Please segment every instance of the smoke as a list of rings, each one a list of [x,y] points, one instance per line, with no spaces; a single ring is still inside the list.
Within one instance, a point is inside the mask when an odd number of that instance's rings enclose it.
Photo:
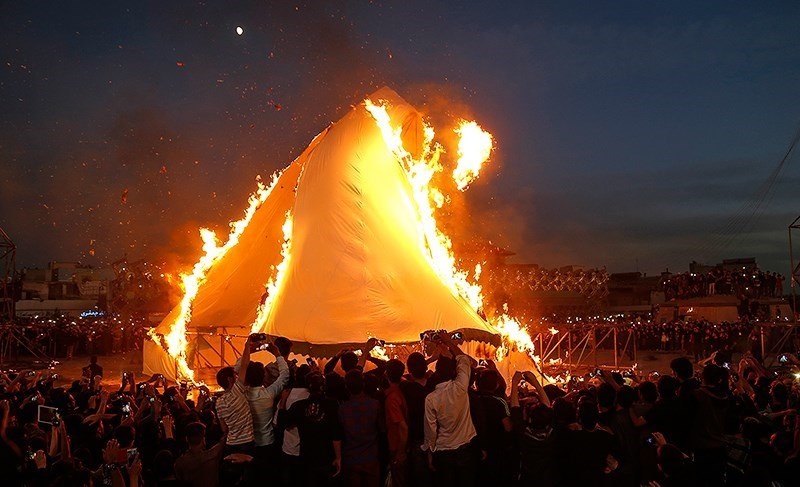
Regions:
[[[17,240],[23,265],[42,265],[44,260],[78,260],[103,266],[126,255],[132,261],[143,257],[181,268],[191,264],[200,251],[199,225],[214,227],[219,235],[227,235],[227,222],[240,217],[259,174],[265,178],[291,161],[316,134],[380,84],[376,81],[386,55],[364,49],[365,41],[346,14],[344,2],[296,3],[251,1],[218,11],[204,4],[195,9],[169,8],[146,26],[163,41],[154,49],[132,37],[98,49],[82,49],[67,53],[88,72],[104,72],[115,69],[97,90],[56,85],[43,94],[42,107],[22,114],[7,113],[2,139],[0,202],[6,216],[2,225]],[[61,68],[34,58],[42,78],[63,79]],[[59,123],[44,122],[55,117],[47,102],[76,108]],[[34,119],[33,124],[13,124],[16,115]],[[232,33],[237,21],[245,26],[241,38]],[[148,13],[144,7],[130,11],[131,18]],[[97,42],[86,37],[77,42]],[[22,86],[30,92],[34,83]]]
[[[162,264],[172,271],[189,267],[200,253],[199,226],[211,227],[221,236],[227,235],[227,222],[241,217],[258,174],[265,178],[295,158],[315,135],[380,86],[390,85],[429,116],[449,157],[455,155],[455,124],[458,118],[474,119],[465,92],[451,83],[417,84],[406,81],[418,68],[412,53],[377,42],[366,22],[383,7],[370,4],[354,9],[344,1],[296,3],[243,1],[230,8],[204,4],[167,6],[156,19],[143,7],[131,7],[130,21],[145,19],[143,32],[122,31],[114,42],[82,35],[62,53],[66,64],[80,64],[83,71],[104,73],[89,83],[62,66],[31,58],[39,77],[53,80],[40,105],[24,115],[7,114],[7,120],[34,119],[33,124],[16,126],[7,121],[2,137],[0,203],[8,216],[2,225],[19,244],[22,265],[41,265],[47,260],[77,260],[102,266],[126,256],[130,261],[144,258]],[[452,198],[442,222],[455,242],[497,238],[487,229],[495,226],[480,197],[500,167],[499,150],[470,190],[462,194],[449,181],[441,181]],[[53,39],[76,34],[71,30],[52,32]],[[234,34],[238,25],[244,26],[243,36]],[[56,83],[64,79],[83,86]],[[61,112],[53,113],[51,107],[61,105]],[[156,45],[146,39],[159,38]]]
[[[500,204],[494,196],[494,184],[503,167],[503,152],[497,141],[503,136],[493,133],[492,126],[487,126],[476,113],[467,96],[458,86],[447,83],[424,83],[406,86],[400,94],[419,110],[436,131],[436,140],[445,150],[440,160],[444,169],[435,177],[434,186],[440,189],[448,197],[445,205],[435,213],[440,227],[452,240],[456,256],[470,262],[485,260],[495,246],[513,252],[524,247],[528,216],[525,209],[532,205],[532,194],[517,195],[513,200],[516,204]],[[452,176],[458,157],[458,137],[454,130],[462,120],[475,121],[495,136],[495,148],[490,158],[482,167],[479,177],[463,192],[458,190]]]

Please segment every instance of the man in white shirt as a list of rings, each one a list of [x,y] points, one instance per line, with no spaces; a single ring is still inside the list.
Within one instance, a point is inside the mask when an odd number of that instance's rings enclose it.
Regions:
[[[279,460],[279,452],[275,444],[275,437],[273,421],[277,399],[289,380],[290,374],[289,366],[278,347],[273,342],[266,345],[267,351],[275,356],[278,372],[278,378],[272,383],[265,387],[265,368],[262,363],[251,361],[244,374],[247,387],[246,394],[253,420],[255,452],[256,465],[268,468],[277,468]],[[238,361],[234,368],[239,371]]]
[[[228,425],[228,440],[224,450],[224,457],[234,453],[250,456],[254,455],[254,442],[253,419],[249,404],[246,395],[247,391],[243,375],[238,374],[235,368],[228,366],[219,370],[216,377],[218,383],[225,391],[216,401],[216,409],[218,417]],[[222,467],[220,485],[232,485],[237,484],[252,485],[255,478],[255,470],[252,462],[247,462],[243,464],[234,462],[224,462]],[[257,349],[259,343],[265,339],[261,334],[251,334],[246,341],[239,364],[242,370],[247,370],[249,366],[251,353]]]
[[[425,399],[424,447],[428,452],[429,467],[433,470],[437,487],[474,486],[476,457],[471,442],[477,434],[471,417],[468,393],[471,369],[471,359],[452,340],[448,332],[440,331],[435,334],[434,341],[445,347],[455,359],[443,356],[437,361],[436,374],[441,381]]]
[[[252,454],[254,444],[253,421],[249,405],[246,396],[246,390],[243,377],[237,373],[233,367],[228,366],[219,370],[216,377],[218,384],[224,389],[224,393],[217,399],[216,406],[217,415],[228,425],[229,433],[226,448],[226,454],[233,453],[239,453]],[[246,370],[250,362],[250,354],[255,345],[253,338],[248,336],[241,358],[241,367]]]

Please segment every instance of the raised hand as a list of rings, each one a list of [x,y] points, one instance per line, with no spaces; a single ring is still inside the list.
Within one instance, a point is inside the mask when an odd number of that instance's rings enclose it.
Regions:
[[[374,349],[378,344],[379,342],[377,338],[371,337],[367,342],[365,346],[364,351],[370,351]]]
[[[538,379],[533,372],[529,371],[527,371],[523,373],[523,377],[524,377],[526,381],[532,384],[535,384],[539,382]]]
[[[666,439],[662,433],[658,432],[653,432],[652,435],[655,441],[657,446],[662,446],[667,444],[667,443]]]
[[[271,342],[267,344],[266,349],[267,351],[276,357],[280,357],[281,355],[280,351],[276,345]]]
[[[137,452],[133,459],[128,467],[129,479],[131,480],[130,485],[134,487],[139,483],[133,481],[138,481],[142,470],[142,465],[140,457]]]
[[[165,433],[165,435],[169,436],[172,434],[173,430],[173,420],[171,416],[170,415],[166,415],[162,417],[162,422]]]
[[[104,463],[108,464],[112,464],[117,463],[121,449],[119,448],[119,444],[116,439],[112,439],[107,442],[106,448],[103,451],[103,459]]]
[[[40,449],[35,452],[33,458],[36,465],[37,469],[47,469],[47,458],[44,451]]]

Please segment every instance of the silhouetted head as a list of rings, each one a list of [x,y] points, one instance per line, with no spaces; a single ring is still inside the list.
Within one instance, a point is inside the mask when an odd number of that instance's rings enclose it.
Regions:
[[[225,390],[230,390],[233,386],[236,380],[237,375],[233,367],[227,366],[222,368],[217,372],[216,376],[217,384]]]
[[[325,388],[325,379],[321,374],[316,372],[311,372],[306,377],[307,388],[308,387],[310,395],[323,395]]]
[[[392,359],[387,362],[386,367],[386,376],[390,383],[399,383],[402,379],[405,372],[405,366],[400,360]]]
[[[657,386],[659,396],[662,400],[675,398],[676,396],[679,385],[678,381],[674,377],[665,375],[660,377]]]
[[[348,372],[345,376],[345,382],[348,392],[352,395],[357,395],[363,393],[364,389],[364,380],[362,372],[357,369],[355,369]]]
[[[421,353],[417,352],[412,352],[409,356],[406,363],[408,368],[409,373],[416,379],[420,379],[424,378],[427,372],[427,365],[425,357]]]
[[[722,368],[714,364],[709,364],[704,367],[702,373],[703,381],[704,385],[711,386],[715,386],[720,384],[723,376]]]
[[[436,373],[440,381],[442,382],[455,379],[457,369],[455,360],[451,358],[447,357],[439,357],[436,363]]]
[[[342,355],[340,361],[342,369],[346,373],[357,368],[359,360],[359,358],[353,351],[348,351]]]
[[[684,357],[679,357],[671,360],[670,367],[675,375],[679,380],[684,381],[689,379],[693,376],[694,372],[693,366],[691,362],[688,358]]]
[[[497,390],[499,379],[499,374],[495,370],[487,369],[480,373],[476,381],[476,388],[480,393],[491,394]]]
[[[287,359],[292,350],[293,342],[289,339],[285,337],[280,336],[274,339],[274,343],[283,357]]]
[[[599,419],[599,412],[595,403],[587,400],[578,405],[577,415],[579,424],[585,429],[591,430],[595,427]]]
[[[185,429],[185,433],[187,442],[190,446],[203,446],[205,441],[206,428],[204,424],[200,422],[194,422],[187,425]]]
[[[567,425],[576,421],[576,409],[574,404],[570,401],[563,398],[557,398],[553,403],[553,407],[554,423],[561,425]]]
[[[245,382],[247,386],[252,387],[257,387],[263,385],[264,381],[265,371],[264,365],[260,362],[252,362],[252,360],[249,364],[245,374]]]

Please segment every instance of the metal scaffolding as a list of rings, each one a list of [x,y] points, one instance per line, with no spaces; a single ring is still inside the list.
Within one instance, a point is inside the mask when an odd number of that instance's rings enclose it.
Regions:
[[[550,331],[543,331],[533,336],[534,343],[538,345],[537,352],[541,359],[540,363],[544,369],[550,364],[559,364],[570,373],[591,368],[607,367],[612,365],[603,363],[598,359],[598,350],[607,349],[613,351],[613,368],[618,369],[630,369],[637,363],[637,345],[635,329],[628,324],[622,325],[602,323],[567,327],[554,334]]]
[[[25,335],[24,330],[20,328],[15,319],[16,314],[15,305],[17,298],[17,287],[19,283],[16,271],[16,246],[6,232],[0,227],[0,277],[1,281],[0,287],[0,364],[5,364],[11,362],[12,356],[17,357],[21,348],[26,350],[31,356],[40,361],[50,361],[49,357],[32,345]]]
[[[15,294],[16,274],[16,246],[4,230],[0,227],[0,267],[0,278],[2,281],[0,284],[0,325],[13,323],[15,314],[15,304],[16,298]]]

